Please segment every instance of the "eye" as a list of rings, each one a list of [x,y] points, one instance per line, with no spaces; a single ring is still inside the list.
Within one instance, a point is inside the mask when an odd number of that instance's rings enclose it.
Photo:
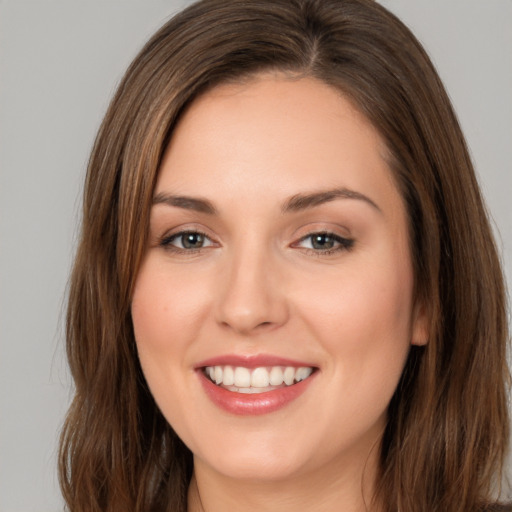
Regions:
[[[304,237],[295,244],[298,247],[304,248],[315,252],[327,254],[344,250],[349,250],[353,245],[355,240],[342,237],[333,233],[325,232],[319,232],[317,233],[312,233]]]
[[[183,231],[164,238],[161,242],[160,245],[166,248],[181,251],[190,251],[197,250],[214,245],[212,241],[206,234],[196,231]]]

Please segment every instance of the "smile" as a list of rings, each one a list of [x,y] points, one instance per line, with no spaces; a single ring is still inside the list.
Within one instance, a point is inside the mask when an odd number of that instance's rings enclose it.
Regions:
[[[208,366],[204,368],[204,373],[207,378],[218,386],[233,392],[245,394],[251,394],[264,393],[285,387],[291,386],[308,378],[313,372],[313,367],[274,366],[268,367],[247,368],[242,366],[220,365],[215,366]]]
[[[257,415],[271,413],[289,406],[303,395],[316,379],[320,372],[318,367],[309,365],[306,361],[300,362],[270,355],[245,356],[233,355],[223,355],[199,363],[195,368],[199,380],[206,395],[214,405],[227,412],[238,416]]]

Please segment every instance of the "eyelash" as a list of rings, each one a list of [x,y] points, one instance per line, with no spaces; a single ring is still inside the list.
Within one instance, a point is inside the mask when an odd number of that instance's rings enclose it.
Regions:
[[[204,249],[206,247],[192,248],[186,249],[188,248],[177,247],[171,244],[177,239],[182,238],[187,235],[199,235],[210,241],[212,239],[206,234],[198,230],[184,230],[165,237],[160,241],[159,245],[165,249],[176,253],[185,254],[193,254],[198,252]]]
[[[338,235],[334,233],[325,231],[320,231],[311,233],[303,237],[297,242],[292,245],[295,246],[309,239],[312,241],[313,237],[321,237],[321,236],[332,239],[337,246],[329,249],[318,250],[313,248],[304,248],[308,254],[312,254],[316,256],[326,256],[344,251],[349,251],[353,248],[354,244],[354,239],[345,238]]]
[[[319,257],[326,256],[344,251],[349,251],[353,248],[354,240],[342,237],[334,233],[325,231],[311,232],[293,244],[292,247],[297,247],[303,242],[309,239],[312,241],[313,237],[324,237],[332,239],[337,246],[329,249],[320,250],[312,248],[303,248],[305,252]],[[199,235],[212,242],[211,238],[206,234],[198,230],[185,230],[163,237],[159,243],[160,246],[169,251],[181,254],[191,255],[201,251],[210,246],[195,248],[176,247],[173,243],[177,239],[185,237],[187,235]]]

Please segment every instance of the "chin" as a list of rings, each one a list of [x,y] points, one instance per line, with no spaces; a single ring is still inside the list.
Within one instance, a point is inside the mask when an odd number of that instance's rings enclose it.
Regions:
[[[285,480],[301,473],[301,469],[303,469],[303,464],[295,460],[290,460],[290,456],[285,456],[280,452],[275,450],[273,454],[262,455],[261,451],[256,450],[251,453],[246,452],[242,453],[235,453],[231,456],[228,454],[224,457],[217,459],[210,464],[215,471],[229,478],[252,481],[264,482]]]
[[[209,467],[217,473],[229,478],[260,481],[284,480],[301,473],[308,467],[312,458],[310,452],[315,452],[301,439],[291,439],[290,433],[282,432],[276,433],[256,431],[237,432],[233,428],[228,436],[219,438],[215,433],[209,437],[207,446],[190,446],[193,453],[195,464],[199,464]]]

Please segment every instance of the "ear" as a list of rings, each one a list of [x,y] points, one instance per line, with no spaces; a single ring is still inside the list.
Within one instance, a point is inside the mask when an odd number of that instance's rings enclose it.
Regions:
[[[412,322],[411,337],[411,344],[418,346],[423,346],[428,343],[429,335],[428,316],[427,309],[422,301],[417,301],[417,302],[413,310]]]

